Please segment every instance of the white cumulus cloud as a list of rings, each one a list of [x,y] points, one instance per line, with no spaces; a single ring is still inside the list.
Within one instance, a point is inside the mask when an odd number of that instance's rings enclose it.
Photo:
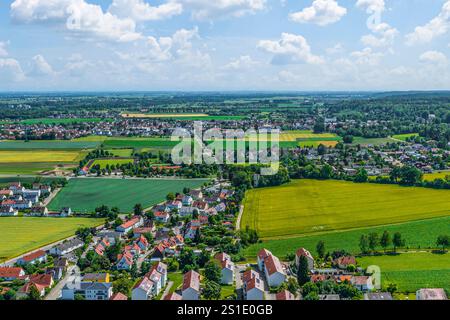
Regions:
[[[183,7],[181,3],[173,2],[169,2],[163,3],[157,6],[152,6],[148,3],[143,0],[113,0],[108,10],[111,13],[118,17],[125,18],[131,18],[136,21],[150,21],[161,20],[173,17],[182,13]]]
[[[346,15],[347,9],[339,5],[336,0],[314,0],[311,6],[304,9],[298,12],[292,13],[289,16],[289,20],[300,23],[311,23],[316,24],[320,26],[324,26],[335,23],[341,20],[342,17]]]
[[[174,2],[182,4],[185,9],[191,11],[192,17],[197,20],[211,20],[216,18],[239,17],[249,14],[253,14],[266,8],[267,0],[171,0]]]
[[[291,64],[305,62],[309,64],[320,64],[324,62],[323,58],[312,54],[311,49],[307,41],[303,36],[287,33],[282,33],[281,39],[277,41],[267,40],[263,40],[259,42],[258,47],[263,50],[274,55],[272,59],[272,64]]]
[[[436,38],[445,34],[450,30],[450,0],[447,0],[444,4],[440,13],[434,18],[426,24],[422,26],[417,26],[414,31],[406,36],[406,44],[409,45],[424,44],[430,42]]]
[[[424,63],[428,63],[440,65],[447,65],[448,61],[448,60],[445,54],[441,52],[437,51],[427,51],[422,54],[419,58],[420,61]]]

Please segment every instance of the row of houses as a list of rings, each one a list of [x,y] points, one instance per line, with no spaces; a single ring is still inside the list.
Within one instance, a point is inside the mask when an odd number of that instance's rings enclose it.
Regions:
[[[157,296],[166,285],[167,283],[167,265],[161,262],[154,264],[148,273],[135,285],[132,291],[132,300],[149,300]]]
[[[49,195],[51,191],[51,187],[37,183],[33,184],[32,189],[27,189],[19,182],[12,182],[7,189],[0,189],[0,216],[18,216],[18,211],[23,210],[31,209],[35,206],[39,206],[41,197]]]

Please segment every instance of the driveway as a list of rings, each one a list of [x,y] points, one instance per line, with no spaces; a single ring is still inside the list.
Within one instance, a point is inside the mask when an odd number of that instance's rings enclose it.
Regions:
[[[79,281],[80,281],[80,277],[81,277],[79,268],[75,265],[71,265],[68,269],[66,274],[62,280],[58,282],[58,283],[50,292],[45,298],[45,300],[58,300],[61,298],[62,292],[63,287],[68,283],[73,283]]]

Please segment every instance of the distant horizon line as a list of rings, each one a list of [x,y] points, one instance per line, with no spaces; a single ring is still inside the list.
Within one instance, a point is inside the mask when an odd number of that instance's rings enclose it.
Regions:
[[[440,90],[22,90],[0,91],[0,95],[9,94],[56,94],[91,93],[89,94],[98,93],[223,93],[227,94],[238,93],[285,93],[289,94],[322,93],[358,93],[362,94],[373,93],[450,93],[450,89],[442,90]]]

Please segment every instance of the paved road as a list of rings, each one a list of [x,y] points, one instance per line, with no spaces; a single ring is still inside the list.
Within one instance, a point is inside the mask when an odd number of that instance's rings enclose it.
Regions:
[[[62,188],[58,188],[54,190],[53,191],[43,202],[43,206],[47,206],[56,196],[61,189]]]
[[[73,283],[79,280],[80,278],[80,271],[78,267],[79,266],[73,265],[71,267],[70,265],[65,276],[50,292],[45,298],[45,300],[57,300],[61,298],[62,292],[63,287],[68,283]],[[76,272],[73,274],[74,270]]]
[[[40,250],[46,251],[51,249],[53,247],[67,240],[75,238],[77,236],[72,236],[58,241],[36,249],[26,253],[14,258],[9,260],[2,263],[2,265],[7,266],[13,266],[16,262],[16,261],[24,256],[30,254],[28,253],[34,252]]]
[[[243,204],[242,206],[241,204],[238,217],[236,223],[236,231],[239,231],[240,229],[240,225],[243,212],[244,208]]]
[[[163,294],[162,295],[160,300],[163,300],[164,299],[166,295],[168,295],[170,290],[174,283],[173,281],[169,281],[165,289]]]

